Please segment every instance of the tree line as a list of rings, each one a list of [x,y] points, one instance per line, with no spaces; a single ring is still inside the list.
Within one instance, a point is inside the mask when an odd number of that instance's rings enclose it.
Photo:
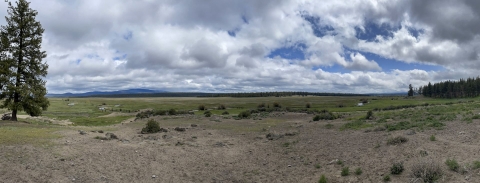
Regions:
[[[426,85],[418,88],[418,93],[426,97],[443,98],[457,98],[476,97],[480,95],[480,76],[475,78],[461,79],[457,81],[450,81],[450,80],[432,84],[430,82]]]

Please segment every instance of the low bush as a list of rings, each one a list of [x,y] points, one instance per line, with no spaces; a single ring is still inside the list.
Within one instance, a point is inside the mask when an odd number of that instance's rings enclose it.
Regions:
[[[331,112],[330,112],[326,110],[324,110],[320,111],[315,117],[314,115],[313,121],[326,120],[334,120],[338,118],[338,116],[337,116]]]
[[[211,111],[205,111],[204,114],[205,117],[211,117],[212,114]]]
[[[326,179],[325,175],[322,175],[318,182],[319,183],[327,183],[327,177]]]
[[[373,110],[372,112],[371,110],[367,112],[366,119],[373,119],[374,118],[373,114]]]
[[[394,163],[390,169],[391,174],[396,175],[401,174],[404,170],[404,168],[403,163]]]
[[[480,161],[474,161],[472,165],[472,169],[479,169],[480,167]]]
[[[170,109],[168,112],[169,115],[177,115],[177,111],[174,109]]]
[[[311,108],[311,103],[308,103],[304,106],[307,108]]]
[[[198,108],[198,110],[202,110],[200,111],[206,110],[206,106],[204,105],[199,105]]]
[[[220,110],[225,110],[226,109],[225,105],[222,104],[218,106],[217,109]]]
[[[429,139],[431,140],[429,141],[436,141],[436,139],[435,135],[431,135]]]
[[[350,174],[349,169],[349,167],[344,167],[343,169],[342,167],[341,176],[348,176]]]
[[[422,160],[413,165],[411,171],[411,175],[413,179],[421,180],[423,182],[428,183],[432,183],[439,179],[443,174],[442,170],[438,164],[435,161],[431,160]]]
[[[274,109],[275,108],[281,108],[281,105],[279,103],[275,102],[273,104]]]
[[[458,172],[460,168],[460,166],[456,160],[454,159],[447,159],[445,163],[449,168],[449,169],[453,171]]]
[[[251,116],[251,112],[248,110],[246,111],[240,112],[238,115],[238,117],[242,119],[245,118],[249,118]]]
[[[361,168],[359,167],[355,169],[355,175],[361,175],[363,172]]]
[[[142,133],[156,133],[160,131],[160,128],[159,123],[153,120],[149,120],[146,125],[147,126],[143,128],[141,132]]]
[[[396,145],[404,143],[408,141],[408,139],[402,136],[396,136],[398,137],[390,138],[388,139],[387,142],[388,145]]]
[[[229,112],[228,111],[224,111],[223,110],[222,115],[229,115]]]
[[[260,103],[262,104],[258,104],[257,107],[257,108],[261,109],[259,108],[265,108],[266,106],[266,104],[264,103]]]
[[[391,179],[389,175],[386,175],[383,177],[383,181],[386,182],[392,181],[391,180]]]

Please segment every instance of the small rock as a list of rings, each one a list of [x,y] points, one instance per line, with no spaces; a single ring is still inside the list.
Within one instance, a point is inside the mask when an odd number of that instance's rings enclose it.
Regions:
[[[152,178],[156,178],[156,175],[152,175]]]
[[[104,131],[103,130],[99,130],[98,133],[104,133]]]
[[[187,130],[185,128],[177,127],[173,129],[176,131],[183,132]]]
[[[413,135],[417,133],[413,130],[409,130],[404,133],[407,135]]]
[[[288,167],[291,167],[291,165],[288,165]]]
[[[115,134],[111,133],[106,133],[105,136],[109,139],[118,139],[118,138]]]
[[[79,130],[79,133],[82,135],[86,135],[87,133],[85,131],[81,130]]]

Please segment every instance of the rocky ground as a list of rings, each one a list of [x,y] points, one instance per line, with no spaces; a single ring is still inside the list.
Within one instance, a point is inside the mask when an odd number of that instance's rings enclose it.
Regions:
[[[390,175],[391,182],[420,182],[411,176],[411,170],[414,165],[426,159],[432,159],[444,170],[439,182],[480,182],[480,170],[471,168],[470,164],[476,160],[480,160],[479,136],[480,128],[479,120],[469,124],[462,122],[449,122],[444,130],[409,130],[389,132],[370,129],[339,131],[340,126],[346,122],[342,120],[311,122],[312,115],[292,113],[273,113],[261,120],[245,119],[241,120],[227,119],[217,116],[208,118],[197,116],[163,117],[154,119],[169,132],[150,134],[140,134],[141,129],[145,126],[146,120],[136,120],[130,119],[118,125],[105,127],[63,127],[54,132],[62,137],[52,140],[53,146],[40,147],[33,144],[17,145],[3,145],[0,149],[0,181],[6,182],[198,182],[317,182],[323,174],[330,182],[383,182],[385,176],[390,174],[390,169],[395,162],[402,162],[406,170],[399,175]],[[449,171],[444,162],[449,159],[456,159],[462,167],[462,172]],[[402,136],[408,139],[406,143],[395,145],[387,145],[387,138]],[[341,170],[348,166],[351,173],[347,176],[341,176]],[[358,167],[363,171],[359,176],[353,173]],[[431,135],[435,135],[436,141],[430,141]],[[177,131],[176,127],[186,129]],[[327,128],[326,123],[333,125]]]

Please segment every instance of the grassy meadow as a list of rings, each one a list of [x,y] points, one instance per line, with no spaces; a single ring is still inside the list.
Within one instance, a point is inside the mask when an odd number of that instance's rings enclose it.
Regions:
[[[367,127],[372,125],[365,125],[360,121],[367,111],[371,110],[375,111],[375,121],[378,123],[385,123],[389,120],[404,119],[407,123],[410,120],[439,121],[452,120],[458,117],[468,122],[476,118],[478,111],[474,111],[480,106],[479,99],[436,99],[420,97],[409,98],[401,97],[345,97],[323,96],[325,97],[311,96],[304,97],[298,96],[293,97],[266,97],[244,98],[232,98],[228,97],[220,98],[109,98],[50,98],[50,106],[47,111],[44,111],[43,116],[58,120],[68,120],[79,126],[102,126],[114,124],[130,118],[135,117],[135,112],[146,109],[159,110],[167,110],[172,109],[190,111],[195,111],[195,115],[203,115],[203,111],[197,111],[199,105],[203,105],[215,115],[221,115],[224,111],[228,111],[230,115],[236,115],[243,111],[251,109],[256,109],[258,105],[264,103],[267,108],[273,107],[273,103],[277,103],[281,105],[282,109],[297,110],[295,109],[306,109],[306,103],[310,104],[309,110],[326,110],[344,116],[345,119],[358,123],[347,128]],[[363,99],[368,99],[368,103],[360,107],[356,105]],[[219,105],[226,105],[226,110],[216,110]],[[117,115],[108,115],[114,112]],[[99,110],[103,108],[106,110]]]

